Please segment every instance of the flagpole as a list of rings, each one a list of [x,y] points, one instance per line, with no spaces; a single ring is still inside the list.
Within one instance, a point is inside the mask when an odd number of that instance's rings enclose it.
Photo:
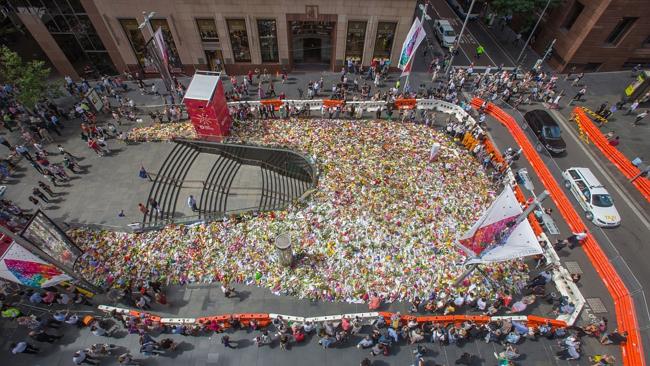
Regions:
[[[427,13],[429,2],[430,1],[426,0],[425,1],[424,10],[423,8],[422,13],[420,21],[422,28],[426,35],[426,31],[424,29],[424,21]],[[408,74],[407,74],[405,82],[403,87],[403,91],[407,90],[407,86],[409,85],[409,80],[411,72],[410,69]],[[408,63],[412,62],[410,59],[405,66],[405,69],[408,65]],[[413,54],[413,58],[415,58],[415,54]],[[417,48],[414,52],[414,53],[417,52]]]

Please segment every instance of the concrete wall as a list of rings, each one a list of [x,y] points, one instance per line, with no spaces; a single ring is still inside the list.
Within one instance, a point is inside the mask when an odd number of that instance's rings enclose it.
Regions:
[[[181,59],[188,72],[195,68],[205,68],[205,58],[203,45],[200,39],[195,18],[214,18],[215,20],[226,67],[229,72],[242,73],[251,68],[262,66],[271,70],[279,69],[281,65],[288,65],[290,56],[287,14],[305,14],[306,6],[317,5],[319,14],[334,18],[337,23],[333,38],[335,62],[334,69],[342,65],[345,51],[345,42],[348,20],[363,20],[368,21],[365,50],[363,60],[364,65],[370,64],[377,25],[379,21],[397,21],[397,29],[391,57],[393,65],[396,65],[399,51],[410,26],[415,7],[416,0],[335,0],[325,1],[303,0],[115,0],[108,1],[97,0],[87,0],[93,2],[101,19],[109,31],[103,34],[112,37],[115,50],[120,56],[124,65],[137,68],[137,62],[127,38],[118,20],[120,18],[135,18],[142,22],[142,11],[156,11],[156,17],[166,18],[170,27]],[[280,63],[262,65],[257,32],[256,19],[276,19]],[[227,18],[242,18],[246,20],[252,63],[234,63],[226,22]],[[150,38],[148,32],[144,31],[145,39]]]

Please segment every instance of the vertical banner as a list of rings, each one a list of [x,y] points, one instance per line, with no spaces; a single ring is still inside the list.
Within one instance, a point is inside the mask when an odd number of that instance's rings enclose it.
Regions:
[[[64,273],[54,265],[47,263],[36,256],[15,242],[12,242],[8,249],[4,252],[0,258],[0,278],[1,278],[27,286],[37,288],[42,288],[52,286],[62,282],[72,280],[72,278]]]
[[[425,31],[419,19],[417,17],[413,23],[405,40],[403,44],[398,63],[398,69],[404,70],[411,59],[414,55],[419,45],[426,36]]]
[[[173,81],[168,67],[163,60],[163,57],[160,49],[154,37],[147,42],[145,47],[146,53],[146,64],[154,66],[160,74],[165,86],[168,91],[173,91]]]
[[[163,64],[165,67],[169,68],[169,58],[167,46],[165,42],[162,30],[163,29],[159,27],[155,32],[153,36],[154,41],[159,51],[162,58]]]

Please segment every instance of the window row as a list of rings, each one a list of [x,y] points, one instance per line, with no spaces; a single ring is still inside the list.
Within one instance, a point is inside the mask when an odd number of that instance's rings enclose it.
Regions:
[[[279,57],[276,19],[257,19],[257,26],[262,62],[274,63],[279,61]],[[251,62],[251,52],[248,39],[247,28],[245,19],[226,19],[228,34],[235,62]],[[360,60],[363,56],[367,25],[367,21],[348,21],[345,54],[346,59]],[[390,58],[394,41],[397,22],[379,22],[376,33],[373,54],[373,59]],[[148,64],[146,52],[147,44],[139,28],[139,22],[135,19],[120,19],[119,21],[129,41],[138,60],[142,66]],[[154,33],[160,27],[168,47],[168,56],[172,65],[180,67],[180,59],[166,19],[152,19],[150,23]],[[219,42],[217,27],[213,19],[207,18],[195,19],[200,39],[204,42]]]

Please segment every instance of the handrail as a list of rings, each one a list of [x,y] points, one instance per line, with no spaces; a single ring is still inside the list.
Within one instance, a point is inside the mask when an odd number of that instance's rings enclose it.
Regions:
[[[218,147],[202,146],[197,146],[197,144],[188,139],[177,139],[173,141],[178,141],[189,144],[194,145],[195,148],[202,149],[215,150],[231,159],[235,160],[241,163],[246,162],[250,162],[246,165],[250,165],[261,166],[267,169],[275,171],[280,170],[283,175],[288,176],[296,175],[287,170],[280,167],[274,166],[263,161],[259,160],[245,158],[239,157],[235,155],[224,150],[219,149]],[[243,144],[228,144],[234,146],[239,146],[246,147],[249,145]],[[287,150],[287,152],[294,153],[293,151]],[[312,182],[314,178],[312,175],[312,180]],[[304,161],[308,162],[307,160]]]

